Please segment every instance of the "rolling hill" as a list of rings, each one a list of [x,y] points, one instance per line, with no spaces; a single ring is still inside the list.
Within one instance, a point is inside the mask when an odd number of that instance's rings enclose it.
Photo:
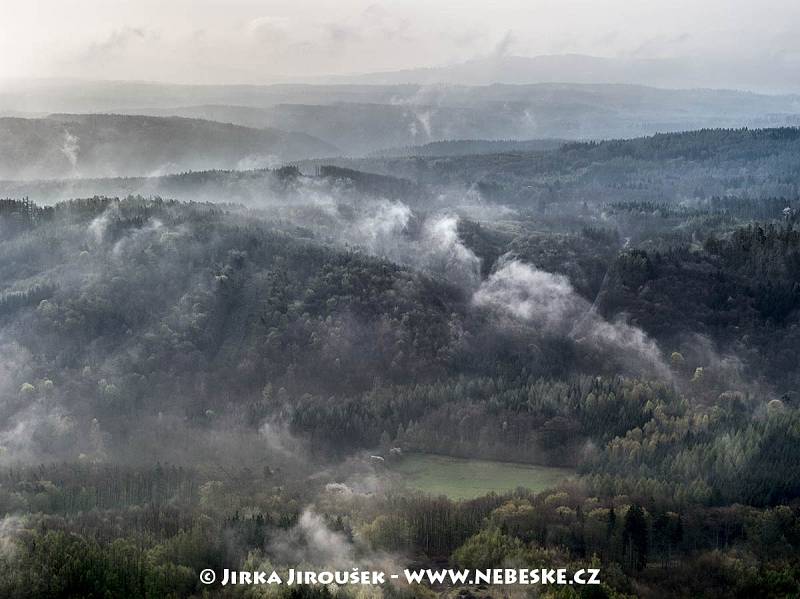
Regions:
[[[337,148],[305,133],[291,133],[277,129],[258,129],[203,120],[172,117],[58,114],[36,119],[0,118],[0,177],[20,179],[71,177],[134,176],[216,168],[260,168],[295,159],[336,154]]]

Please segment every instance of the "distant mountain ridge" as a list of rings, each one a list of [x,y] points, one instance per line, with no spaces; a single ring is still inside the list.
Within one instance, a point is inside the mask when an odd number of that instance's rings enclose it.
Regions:
[[[723,90],[668,90],[630,85],[559,84],[497,85],[476,87],[403,85],[368,88],[356,85],[348,94],[348,86],[306,86],[308,100],[300,92],[280,96],[286,101],[260,106],[205,104],[160,108],[137,108],[132,111],[142,114],[174,115],[223,121],[253,127],[274,127],[286,130],[301,131],[339,147],[346,154],[356,156],[394,148],[454,140],[594,139],[648,135],[653,133],[708,128],[749,126],[759,128],[800,124],[800,96],[770,96]]]
[[[575,54],[543,55],[530,57],[518,56],[497,56],[477,58],[462,62],[443,66],[426,67],[340,76],[326,78],[327,82],[337,83],[395,85],[400,84],[430,84],[475,85],[505,84],[518,85],[542,83],[611,84],[651,85],[659,77],[674,77],[684,66],[680,61],[668,60],[617,59]]]
[[[258,129],[204,120],[173,117],[104,114],[98,115],[55,114],[40,119],[0,118],[0,177],[20,179],[72,177],[134,176],[216,168],[257,168],[291,160],[337,154],[337,147],[304,133],[292,133],[276,129]]]
[[[690,57],[663,58],[603,57],[578,54],[552,54],[533,56],[520,56],[508,55],[481,57],[449,65],[329,77],[322,80],[328,83],[374,84],[446,84],[471,85],[551,83],[598,84],[626,84],[685,89],[690,88],[743,89],[774,93],[799,92],[800,88],[795,81],[787,79],[777,65],[755,61],[737,63],[735,72],[731,72],[729,64],[717,64],[712,59],[694,60]],[[778,87],[776,81],[782,82]]]
[[[453,140],[597,139],[634,137],[656,133],[710,128],[790,126],[800,124],[800,95],[768,95],[728,90],[698,89],[665,89],[630,84],[570,83],[495,84],[470,86],[438,84],[306,84],[255,86],[168,85],[132,82],[53,82],[0,88],[0,115],[40,111],[78,113],[107,113],[200,119],[258,129],[269,129],[306,134],[316,141],[273,133],[268,145],[280,139],[283,152],[265,151],[288,159],[335,155],[362,156],[383,150]],[[204,162],[191,168],[236,168],[236,163]],[[89,172],[87,176],[135,173]],[[236,136],[229,128],[223,137]],[[68,176],[64,169],[53,176]],[[502,64],[515,63],[503,58]]]
[[[422,145],[388,148],[371,153],[368,157],[397,157],[408,156],[415,157],[459,156],[515,152],[544,151],[558,149],[567,141],[557,139],[511,140],[496,140],[462,139],[431,142]]]

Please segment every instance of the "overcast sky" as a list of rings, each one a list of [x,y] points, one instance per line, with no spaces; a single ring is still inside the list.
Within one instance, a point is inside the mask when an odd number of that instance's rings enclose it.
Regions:
[[[800,78],[800,1],[794,0],[420,0],[386,2],[339,0],[0,0],[0,78],[78,77],[100,79],[128,79],[196,83],[263,83],[328,74],[344,74],[449,64],[494,54],[530,56],[545,54],[577,53],[608,57],[667,58],[688,57],[734,71],[742,61],[768,69],[776,81]]]

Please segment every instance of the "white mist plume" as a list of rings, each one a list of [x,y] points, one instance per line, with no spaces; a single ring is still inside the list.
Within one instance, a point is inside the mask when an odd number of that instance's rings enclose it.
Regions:
[[[114,244],[108,256],[116,260],[124,259],[132,252],[140,251],[149,244],[156,243],[163,247],[168,247],[175,239],[188,233],[188,228],[183,225],[172,227],[167,226],[160,220],[156,218],[150,218],[144,226],[127,230]],[[119,205],[113,202],[104,212],[92,220],[87,228],[89,235],[96,243],[100,244],[106,241],[108,230],[114,219],[119,216]]]
[[[171,162],[167,162],[161,164],[153,169],[148,171],[145,176],[149,179],[152,178],[156,178],[170,175],[180,171],[180,167],[177,163]]]
[[[36,439],[47,439],[50,444],[60,443],[74,431],[75,422],[59,408],[46,406],[38,401],[10,418],[5,429],[0,432],[0,459],[11,461],[25,461],[36,459],[39,455],[39,448]]]
[[[427,139],[431,139],[432,135],[431,123],[432,111],[430,110],[423,111],[415,111],[414,114],[417,120],[422,126],[425,133]]]
[[[443,99],[447,94],[447,85],[434,84],[421,86],[413,95],[405,97],[401,96],[396,96],[390,99],[390,104],[397,106],[403,106],[407,109],[403,114],[404,118],[408,119],[408,129],[410,134],[414,139],[424,131],[424,141],[430,141],[434,139],[433,129],[431,121],[441,106]]]
[[[64,130],[63,142],[61,148],[61,152],[66,156],[74,171],[77,167],[77,164],[80,147],[80,140],[78,137],[67,130]]]
[[[613,350],[636,367],[650,370],[665,378],[669,378],[670,373],[656,344],[640,329],[620,320],[609,322],[596,313],[591,304],[576,292],[566,277],[540,270],[516,260],[510,260],[503,263],[479,288],[472,297],[474,305],[492,308],[519,321],[524,321],[547,333],[567,336],[579,342],[592,345],[601,350]]]
[[[480,270],[481,262],[474,252],[464,245],[458,234],[458,217],[454,215],[441,215],[427,219],[422,228],[421,240],[423,259],[428,269],[446,276],[449,280],[461,283],[471,287],[477,284],[480,279]]]
[[[0,521],[0,557],[6,558],[11,557],[16,553],[17,548],[15,541],[19,534],[24,528],[27,521],[25,517],[11,514],[4,517]]]
[[[302,226],[318,230],[324,237],[340,245],[361,247],[370,254],[434,273],[454,283],[474,287],[480,280],[480,259],[462,243],[458,233],[459,216],[449,213],[417,214],[405,202],[380,198],[361,198],[356,201],[349,197],[346,191],[334,186],[327,189],[306,184],[296,202],[280,205],[272,204],[269,216],[274,217],[278,214]]]
[[[280,563],[298,564],[309,564],[320,567],[343,569],[349,568],[354,562],[354,547],[343,534],[332,530],[327,526],[322,516],[308,507],[301,515],[297,524],[283,535],[273,540],[270,546],[270,553],[275,555]]]
[[[235,170],[246,170],[271,169],[279,167],[283,162],[280,156],[273,154],[252,154],[246,156],[238,161],[235,166]]]
[[[399,237],[403,235],[407,228],[412,215],[411,209],[405,204],[401,202],[392,202],[384,200],[378,200],[362,207],[361,214],[350,226],[350,238],[357,244],[366,247],[371,253],[379,255],[395,255],[398,249],[398,245],[401,241]]]
[[[489,277],[474,294],[473,301],[476,305],[498,307],[518,319],[527,321],[553,332],[565,332],[571,325],[567,317],[578,313],[579,299],[566,277],[535,269],[524,263],[515,260],[506,263]]]
[[[302,455],[305,449],[301,441],[291,434],[287,426],[275,420],[269,420],[264,422],[259,428],[259,435],[265,442],[268,449],[277,454],[284,456],[298,456]]]
[[[465,188],[450,188],[439,193],[436,198],[437,204],[447,207],[462,217],[475,221],[487,221],[491,223],[519,214],[517,209],[492,201],[487,201],[483,196],[476,182]]]
[[[352,542],[345,534],[331,529],[316,509],[308,506],[302,513],[296,526],[272,539],[267,548],[271,563],[291,564],[295,568],[307,569],[311,567],[329,569],[344,570],[352,568],[383,571],[400,571],[403,567],[397,557],[391,554],[371,550],[357,534]],[[365,597],[374,595],[359,593]]]
[[[134,229],[128,232],[115,243],[111,251],[111,257],[117,260],[124,259],[132,253],[140,250],[143,246],[155,241],[162,245],[167,241],[169,235],[179,235],[183,233],[180,228],[169,228],[164,225],[161,220],[154,218],[150,218],[145,226],[139,229]]]
[[[112,216],[119,211],[115,203],[101,214],[93,219],[89,225],[88,230],[94,240],[98,243],[102,243],[104,239],[109,225],[111,221]]]

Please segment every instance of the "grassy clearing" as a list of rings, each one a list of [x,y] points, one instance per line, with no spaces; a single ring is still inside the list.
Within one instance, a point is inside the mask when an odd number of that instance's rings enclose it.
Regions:
[[[569,469],[482,460],[465,459],[429,454],[409,454],[389,467],[407,487],[435,495],[445,495],[455,500],[476,498],[494,491],[498,493],[522,487],[538,492],[552,487],[575,472]]]

